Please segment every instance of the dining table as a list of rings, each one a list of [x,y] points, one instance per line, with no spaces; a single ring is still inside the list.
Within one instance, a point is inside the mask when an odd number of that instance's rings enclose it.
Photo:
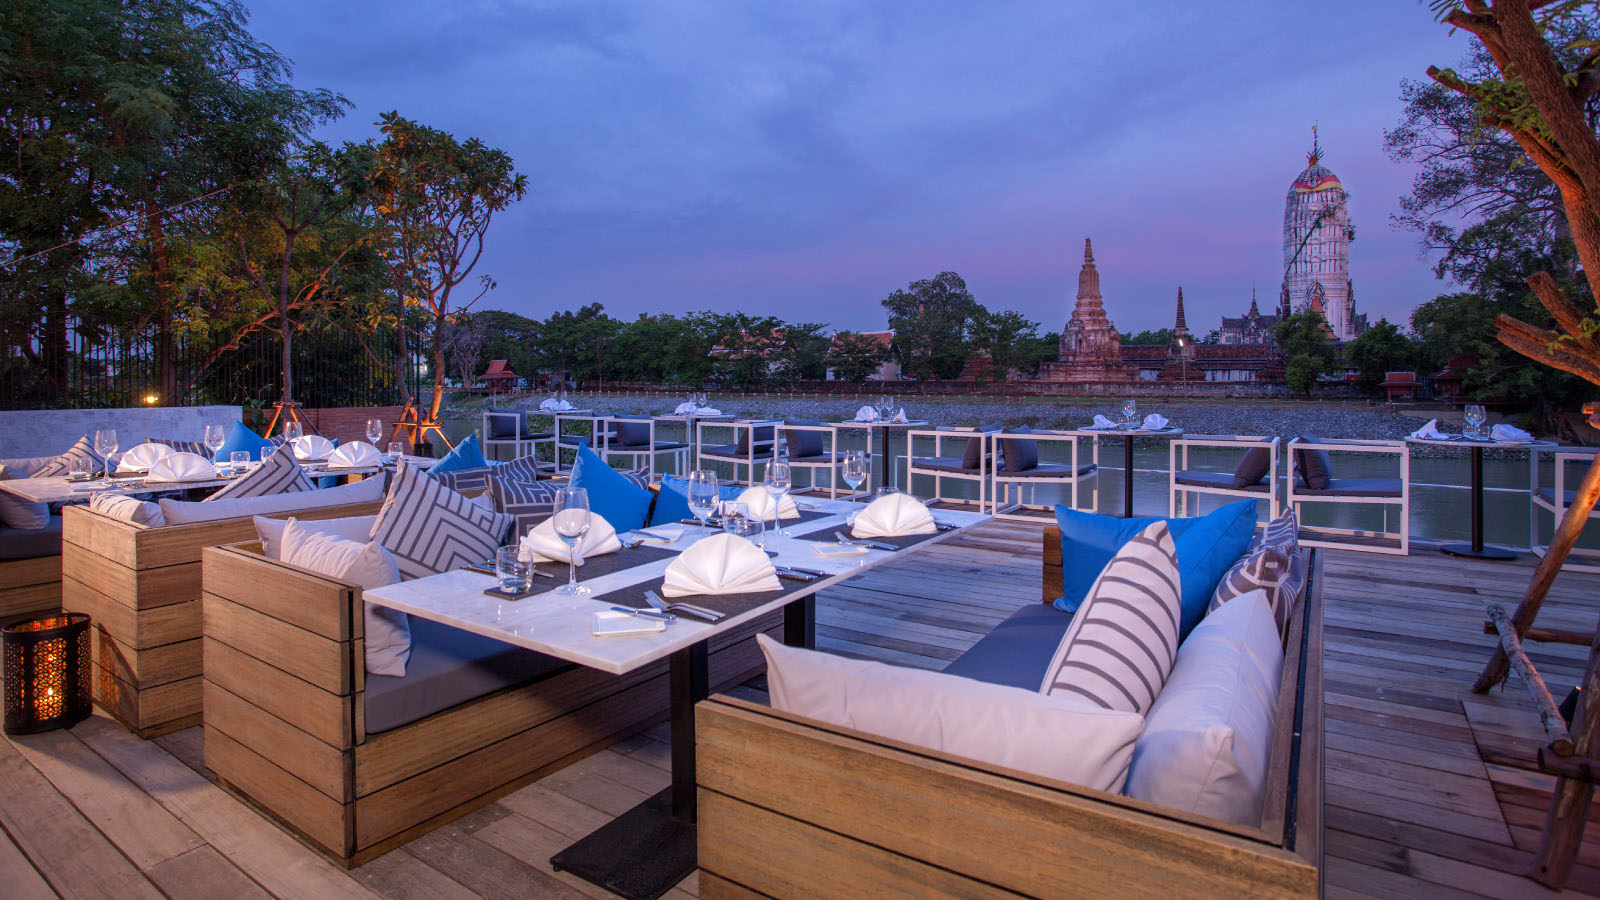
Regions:
[[[100,477],[83,480],[74,480],[67,476],[32,477],[0,480],[0,489],[30,502],[45,503],[68,503],[87,500],[93,493],[136,494],[168,493],[194,489],[219,488],[237,479],[241,475],[223,475],[219,470],[214,477],[181,481],[152,481],[142,472],[113,473],[109,487]],[[312,478],[355,475],[371,475],[393,466],[394,461],[387,461],[382,465],[331,468],[316,462],[301,462],[307,476]],[[407,457],[412,460],[433,463],[431,458]],[[252,462],[250,469],[259,464]]]
[[[493,575],[460,569],[363,592],[364,600],[611,674],[624,675],[666,658],[668,662],[671,785],[552,856],[551,865],[631,900],[654,900],[697,869],[697,805],[694,705],[709,696],[709,642],[719,635],[782,610],[784,642],[792,646],[815,647],[816,592],[933,543],[945,540],[990,518],[985,514],[941,509],[934,514],[944,529],[932,534],[878,539],[884,546],[846,557],[820,555],[816,549],[830,543],[862,507],[845,501],[806,497],[799,502],[799,520],[785,520],[786,536],[768,531],[763,544],[776,567],[811,570],[807,580],[781,580],[777,592],[673,598],[725,614],[715,625],[681,616],[659,631],[619,636],[596,636],[594,615],[620,607],[647,611],[646,589],[661,593],[666,570],[678,554],[702,538],[699,529],[686,526],[676,540],[621,548],[615,560],[595,556],[586,561],[598,574],[581,579],[589,594],[562,594],[553,588],[513,601],[484,594],[497,583]],[[565,564],[552,564],[550,571],[565,574]]]
[[[1505,441],[1488,438],[1474,438],[1463,435],[1441,433],[1431,436],[1409,435],[1406,440],[1410,444],[1470,449],[1470,542],[1443,542],[1437,547],[1443,553],[1454,556],[1486,560],[1507,561],[1517,559],[1518,553],[1514,549],[1486,544],[1484,534],[1484,501],[1483,454],[1486,449],[1530,452],[1556,447],[1555,442],[1532,439]]]
[[[1107,427],[1088,426],[1081,431],[1093,437],[1096,443],[1096,462],[1098,463],[1098,444],[1100,436],[1123,438],[1124,460],[1124,500],[1122,516],[1127,519],[1133,517],[1134,438],[1174,439],[1184,434],[1184,430],[1175,426],[1165,426],[1161,428],[1151,428],[1142,424],[1134,427],[1123,425],[1114,425]]]
[[[892,432],[926,427],[932,424],[927,420],[917,420],[897,421],[893,419],[879,418],[871,420],[855,419],[831,423],[838,428],[856,428],[865,429],[868,433],[868,452],[870,456],[875,433],[879,444],[879,466],[875,467],[880,474],[879,486],[894,485],[896,480],[891,469],[890,441]],[[873,485],[870,476],[868,480],[869,496]]]

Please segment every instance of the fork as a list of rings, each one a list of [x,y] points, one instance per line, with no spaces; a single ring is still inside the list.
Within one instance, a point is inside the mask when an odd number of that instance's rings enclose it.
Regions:
[[[856,546],[860,546],[884,550],[897,550],[898,548],[893,545],[874,541],[850,538],[841,531],[836,530],[835,535],[839,542]]]

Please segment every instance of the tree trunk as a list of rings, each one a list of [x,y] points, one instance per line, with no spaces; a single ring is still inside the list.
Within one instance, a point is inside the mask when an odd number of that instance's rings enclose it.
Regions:
[[[399,384],[402,406],[409,406],[414,400],[410,385],[411,367],[409,361],[409,343],[406,330],[403,324],[396,324],[397,355],[393,367]]]
[[[293,401],[292,344],[293,324],[290,318],[289,301],[289,271],[294,242],[294,235],[285,233],[285,247],[280,270],[279,287],[279,295],[277,303],[281,343],[281,402],[287,404]]]
[[[446,317],[442,314],[436,314],[432,337],[432,347],[434,362],[433,369],[434,381],[430,409],[427,421],[436,423],[441,406],[444,391],[445,367],[445,357],[442,336]]]

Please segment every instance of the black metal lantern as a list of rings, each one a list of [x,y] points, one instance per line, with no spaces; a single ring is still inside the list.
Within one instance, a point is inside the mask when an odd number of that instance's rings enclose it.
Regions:
[[[87,717],[92,712],[90,616],[79,613],[61,613],[31,618],[0,629],[0,641],[3,645],[4,684],[4,731],[8,734],[30,734],[73,725]]]

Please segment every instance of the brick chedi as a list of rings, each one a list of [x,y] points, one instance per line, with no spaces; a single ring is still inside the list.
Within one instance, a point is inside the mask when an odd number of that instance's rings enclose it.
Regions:
[[[1130,380],[1127,369],[1123,366],[1120,336],[1105,312],[1090,241],[1086,238],[1083,264],[1080,274],[1075,309],[1060,338],[1060,362],[1043,366],[1040,377],[1046,380],[1073,382],[1121,382]]]

